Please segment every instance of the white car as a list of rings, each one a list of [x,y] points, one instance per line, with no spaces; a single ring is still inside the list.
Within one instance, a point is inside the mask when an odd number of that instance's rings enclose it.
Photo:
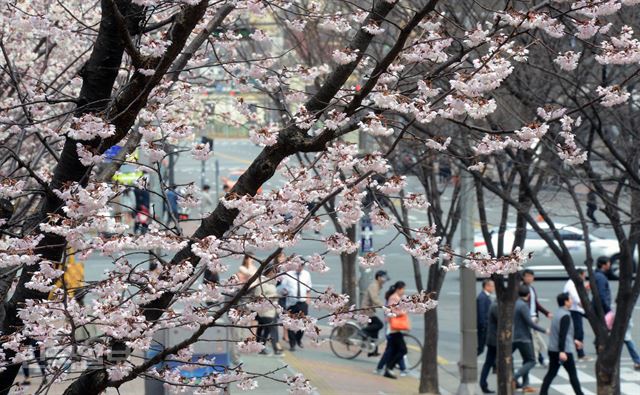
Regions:
[[[523,251],[533,253],[532,258],[525,264],[525,268],[533,270],[537,276],[546,277],[568,277],[565,269],[560,261],[537,232],[528,227]],[[584,235],[581,229],[574,227],[560,224],[556,224],[559,233],[572,256],[576,268],[585,268],[586,250]],[[603,238],[590,234],[589,241],[595,269],[595,260],[601,256],[610,257],[612,264],[611,273],[617,278],[619,268],[617,264],[619,252],[619,247],[617,239]],[[510,251],[515,238],[515,224],[508,224],[504,236],[504,252]],[[474,250],[478,252],[487,253],[486,243],[481,233],[476,233],[474,240]],[[498,238],[498,228],[492,228],[491,233],[493,247],[497,250]],[[548,226],[544,223],[540,223],[541,228],[548,230]]]

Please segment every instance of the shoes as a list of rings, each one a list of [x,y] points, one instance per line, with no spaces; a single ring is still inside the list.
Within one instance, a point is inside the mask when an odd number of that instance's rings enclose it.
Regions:
[[[523,392],[526,393],[537,393],[538,391],[538,389],[533,387],[528,386],[524,386],[522,389]]]
[[[635,363],[634,366],[634,370],[639,371],[640,371],[640,363]]]
[[[487,394],[492,394],[496,392],[492,390],[487,387],[481,387],[482,393]]]
[[[390,370],[385,370],[384,374],[382,375],[385,377],[393,379],[397,379],[398,378],[389,371]]]
[[[401,376],[399,377],[405,377],[409,374],[408,373],[406,370],[402,370],[399,375]]]
[[[271,355],[271,353],[265,348],[259,352],[259,355]]]
[[[290,349],[288,349],[292,352],[295,352],[296,351],[296,347],[294,346],[290,346]]]
[[[382,355],[380,353],[376,351],[377,352],[371,352],[366,355],[369,357],[374,357]]]
[[[31,384],[32,383],[28,380],[24,380],[22,383],[22,385],[23,385],[27,386]]]
[[[299,341],[298,340],[297,345],[299,348],[303,349],[304,347],[301,341]]]
[[[384,371],[383,369],[376,369],[372,372],[378,375],[383,375]]]
[[[593,361],[593,358],[589,356],[585,356],[578,358],[578,361],[581,362],[586,362]]]

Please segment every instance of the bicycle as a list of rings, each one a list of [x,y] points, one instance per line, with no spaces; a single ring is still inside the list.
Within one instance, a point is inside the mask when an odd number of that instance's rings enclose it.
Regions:
[[[359,356],[363,352],[369,353],[374,351],[376,347],[386,343],[386,336],[381,339],[376,339],[372,338],[364,332],[361,326],[354,322],[348,322],[343,326],[335,327],[330,334],[330,346],[332,351],[338,358],[345,359],[353,359]],[[407,346],[407,353],[405,356],[405,362],[408,370],[412,370],[418,367],[421,362],[423,348],[421,342],[414,336],[410,334],[405,334],[404,339]]]

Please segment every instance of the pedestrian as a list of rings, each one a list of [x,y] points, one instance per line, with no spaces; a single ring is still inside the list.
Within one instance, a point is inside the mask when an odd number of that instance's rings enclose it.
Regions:
[[[243,258],[243,260],[241,266],[243,266],[255,272],[257,270],[257,266],[254,264],[254,260],[249,254],[245,254]]]
[[[597,268],[594,274],[594,277],[598,296],[600,300],[600,305],[602,308],[605,315],[611,311],[611,294],[608,276],[611,266],[610,259],[604,256],[600,256],[597,260]],[[596,304],[596,297],[594,294],[592,302],[595,310],[597,311]]]
[[[244,340],[243,329],[231,324],[229,331],[229,343],[230,341],[229,353],[232,365],[236,367],[244,364],[240,358],[240,353],[237,344]],[[237,273],[235,274],[238,284],[243,285],[251,279],[255,273],[255,270],[249,269],[243,266],[240,266]],[[251,297],[255,291],[255,287],[251,292],[246,295],[246,297]],[[246,310],[242,307],[245,304],[238,305],[238,310]],[[232,294],[227,297],[232,297]]]
[[[640,356],[634,341],[633,341],[631,333],[631,329],[633,325],[632,320],[630,320],[623,340],[632,360],[634,364],[634,370],[640,371]],[[609,331],[612,330],[615,317],[614,311],[613,310],[605,315],[605,322]]]
[[[393,284],[385,294],[385,298],[393,316],[388,319],[388,325],[387,348],[382,358],[386,361],[384,373],[384,377],[394,379],[398,378],[391,372],[397,364],[404,373],[404,370],[401,364],[407,352],[407,347],[404,338],[404,331],[408,331],[410,328],[409,318],[406,312],[397,306],[401,300],[405,290],[405,282],[399,281]]]
[[[477,336],[478,340],[477,349],[477,355],[481,355],[484,349],[486,343],[489,309],[491,305],[491,296],[495,289],[495,283],[490,279],[484,279],[482,283],[482,290],[478,295],[476,300],[477,322]]]
[[[578,348],[576,341],[576,348],[578,360],[583,361],[589,361],[592,359],[586,356],[583,348],[584,338],[583,318],[585,311],[582,305],[576,286],[576,284],[570,279],[564,284],[563,292],[569,295],[571,302],[571,306],[569,310],[572,319],[574,334],[574,339],[579,341],[580,347]],[[576,269],[582,283],[584,283],[586,288],[589,289],[589,283],[585,282],[586,278],[586,271],[580,268],[581,269]]]
[[[599,228],[599,224],[596,219],[594,215],[598,208],[597,205],[597,197],[595,192],[593,191],[589,191],[587,195],[587,202],[586,204],[587,210],[586,214],[589,219],[593,222],[595,228]]]
[[[214,204],[214,200],[211,194],[211,187],[206,184],[202,186],[201,200],[200,211],[203,218],[211,212],[213,208]]]
[[[286,295],[283,294],[284,290],[281,288],[282,280],[282,276],[278,276],[276,282],[276,286],[279,292],[278,305],[284,310],[286,310],[287,304],[287,300]],[[276,258],[276,265],[275,270],[287,260],[286,254],[282,250]],[[287,330],[283,327],[283,334],[282,338],[285,343],[288,343],[288,334]]]
[[[367,314],[370,320],[369,324],[363,328],[363,332],[372,339],[375,345],[373,351],[368,353],[368,357],[379,356],[377,342],[379,331],[385,326],[376,313],[377,308],[381,308],[383,305],[380,295],[381,290],[385,282],[389,280],[389,278],[386,271],[380,270],[375,273],[374,279],[368,287],[365,293],[361,304],[362,314]]]
[[[552,313],[550,312],[540,304],[537,293],[533,285],[535,278],[534,270],[526,269],[522,272],[522,283],[528,287],[530,291],[529,308],[531,317],[534,323],[539,324],[539,313],[545,315],[548,319],[552,319]],[[543,366],[545,366],[544,356],[547,351],[546,343],[543,337],[539,332],[533,331],[532,334],[534,354],[537,358],[539,363]]]
[[[273,279],[277,273],[275,270],[271,269],[262,276],[259,283],[255,288],[255,294],[264,300],[264,307],[257,312],[257,319],[258,327],[256,337],[258,342],[264,343],[265,348],[259,353],[263,355],[270,355],[266,347],[267,340],[271,339],[271,343],[274,355],[283,356],[283,351],[279,343],[277,320],[277,308],[276,310],[278,295],[276,285]]]
[[[134,234],[145,234],[148,230],[150,219],[149,211],[146,205],[141,205],[137,211],[134,221]]]
[[[41,346],[36,340],[32,339],[27,339],[26,341],[27,345],[33,346],[33,351],[34,357],[39,366],[43,382],[46,378],[46,372],[47,364],[46,359],[42,357],[41,352]],[[24,378],[22,385],[30,385],[30,361],[24,361],[22,367]]]
[[[281,281],[279,295],[287,297],[286,301],[287,309],[290,314],[299,314],[308,315],[308,307],[310,300],[310,292],[312,285],[310,273],[304,269],[302,264],[299,264],[296,270],[288,271]],[[288,330],[288,338],[290,347],[290,351],[295,351],[296,347],[303,348],[302,340],[304,333],[302,330],[296,331]]]
[[[490,389],[489,389],[487,381],[491,369],[495,367],[497,352],[497,337],[498,315],[498,306],[496,301],[491,303],[488,314],[486,340],[487,352],[485,355],[485,360],[482,368],[479,382],[481,389],[484,394],[489,394],[496,392]]]
[[[580,340],[574,340],[574,332],[573,321],[571,317],[570,310],[572,303],[570,296],[566,293],[562,293],[557,296],[557,301],[559,307],[552,321],[549,338],[549,367],[542,384],[540,395],[547,395],[550,386],[562,365],[568,374],[571,385],[576,395],[583,395],[578,377],[574,358],[571,351],[575,344],[576,348],[581,349],[582,347]]]
[[[167,218],[167,223],[174,223],[176,226],[179,219],[178,197],[178,193],[175,191],[175,187],[169,187],[166,192],[166,196],[167,200],[164,206],[165,214]]]
[[[519,297],[516,301],[515,305],[513,327],[513,339],[512,352],[518,350],[523,360],[523,364],[521,368],[516,371],[513,377],[513,388],[521,388],[526,393],[536,392],[536,389],[529,386],[529,380],[528,373],[534,367],[536,363],[531,330],[534,330],[542,333],[546,333],[545,329],[534,322],[530,313],[530,305],[531,293],[530,289],[527,285],[521,284],[518,291]],[[520,378],[524,379],[522,385],[517,382]]]
[[[149,191],[145,189],[136,188],[134,189],[135,207],[136,211],[138,211],[141,206],[146,206],[148,209],[150,206],[150,195]]]

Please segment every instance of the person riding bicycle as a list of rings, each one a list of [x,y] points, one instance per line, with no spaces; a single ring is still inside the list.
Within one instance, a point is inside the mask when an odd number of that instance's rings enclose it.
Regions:
[[[370,319],[369,323],[362,331],[370,337],[375,345],[374,351],[368,353],[368,357],[379,356],[377,341],[379,331],[385,326],[376,313],[376,308],[380,308],[383,304],[380,294],[384,283],[388,281],[389,277],[386,271],[380,270],[375,273],[374,281],[371,282],[365,293],[360,307],[367,310],[363,310],[363,314],[367,314]]]

